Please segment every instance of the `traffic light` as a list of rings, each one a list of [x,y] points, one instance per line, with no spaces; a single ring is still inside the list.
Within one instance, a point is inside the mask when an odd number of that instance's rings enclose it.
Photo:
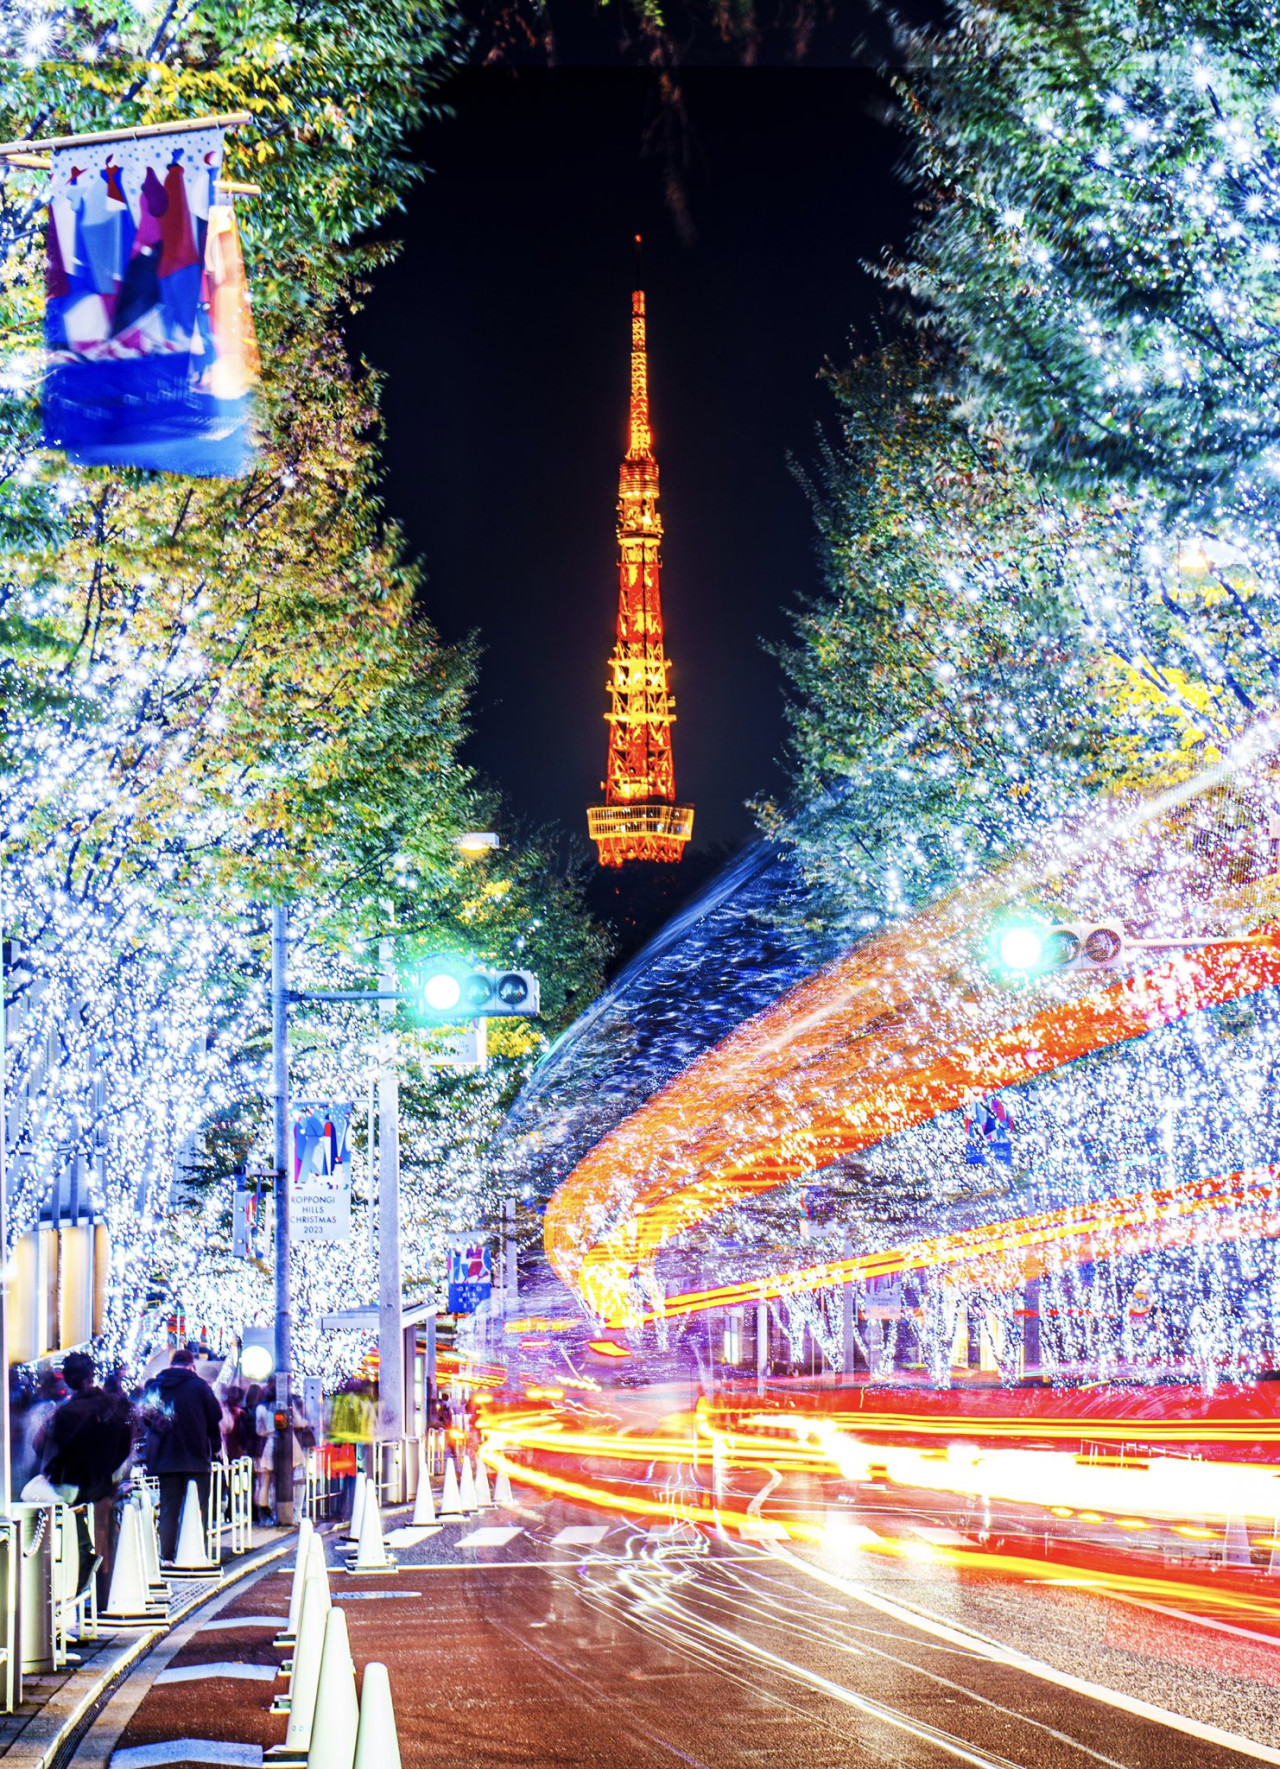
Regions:
[[[540,1012],[539,980],[526,970],[481,968],[451,954],[436,954],[422,961],[409,979],[406,991],[414,1017],[425,1023],[443,1025],[480,1017],[536,1017]]]
[[[1127,944],[1121,924],[1108,920],[1062,921],[1034,918],[1021,918],[996,925],[989,942],[990,967],[1003,976],[1030,978],[1065,971],[1113,970],[1122,960]]]

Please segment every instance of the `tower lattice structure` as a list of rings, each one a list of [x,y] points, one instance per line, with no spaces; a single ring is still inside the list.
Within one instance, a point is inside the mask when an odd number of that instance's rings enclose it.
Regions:
[[[633,293],[628,449],[621,465],[618,508],[619,601],[615,644],[609,661],[609,740],[604,805],[588,808],[589,835],[598,847],[600,865],[618,866],[629,860],[677,862],[692,833],[693,807],[676,805],[671,726],[675,719],[675,703],[669,685],[671,665],[665,653],[660,593],[662,524],[658,506],[659,478],[649,418],[645,302],[642,289]]]

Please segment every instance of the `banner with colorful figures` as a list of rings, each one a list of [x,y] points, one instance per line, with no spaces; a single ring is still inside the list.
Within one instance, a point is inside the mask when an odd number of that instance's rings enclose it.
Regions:
[[[48,361],[44,392],[45,441],[83,463],[142,467],[202,476],[234,476],[244,471],[252,458],[251,408],[259,361],[234,210],[220,183],[225,126],[201,124],[185,129],[52,144],[45,333]]]

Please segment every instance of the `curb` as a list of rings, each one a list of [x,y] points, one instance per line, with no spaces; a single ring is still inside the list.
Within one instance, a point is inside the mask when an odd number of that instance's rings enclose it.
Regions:
[[[268,1545],[228,1567],[216,1588],[193,1593],[169,1618],[130,1637],[100,1670],[95,1668],[89,1688],[76,1688],[80,1680],[73,1676],[31,1720],[20,1736],[0,1758],[7,1769],[64,1769],[96,1718],[131,1671],[188,1616],[288,1552],[296,1540],[297,1530],[292,1530],[281,1540]]]

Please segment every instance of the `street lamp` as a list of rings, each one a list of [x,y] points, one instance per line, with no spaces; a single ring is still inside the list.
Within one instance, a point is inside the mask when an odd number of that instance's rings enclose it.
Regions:
[[[499,849],[501,845],[499,836],[493,832],[471,832],[453,838],[453,844],[460,853],[469,856],[478,856],[490,851]]]

